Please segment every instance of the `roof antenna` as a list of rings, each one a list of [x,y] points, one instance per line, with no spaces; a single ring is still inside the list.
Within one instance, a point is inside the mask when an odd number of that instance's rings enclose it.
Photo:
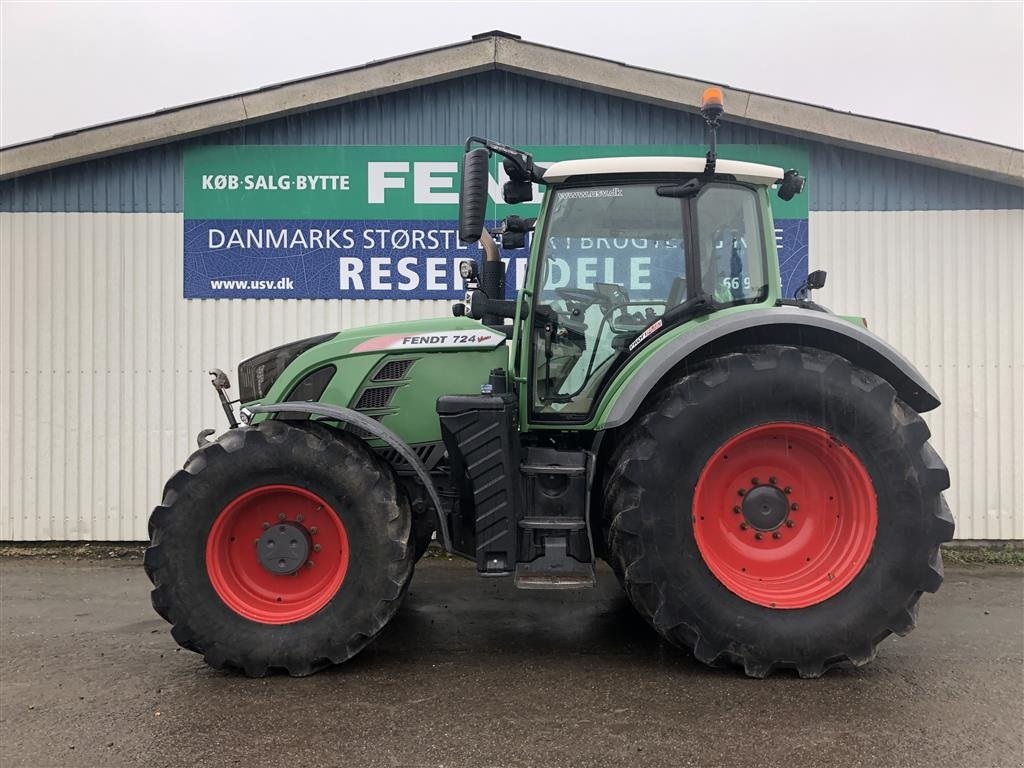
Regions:
[[[708,149],[704,174],[709,176],[715,173],[717,157],[717,132],[719,125],[719,119],[724,112],[723,97],[722,89],[718,87],[709,87],[703,90],[700,112],[705,121],[708,131]]]

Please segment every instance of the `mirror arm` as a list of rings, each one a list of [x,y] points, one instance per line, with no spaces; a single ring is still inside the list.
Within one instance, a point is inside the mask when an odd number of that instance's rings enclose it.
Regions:
[[[532,155],[526,152],[482,137],[471,136],[466,139],[465,146],[465,151],[470,151],[472,144],[477,143],[492,152],[500,155],[510,161],[521,175],[523,180],[527,180],[536,183],[543,183],[543,174],[546,168],[535,164]]]

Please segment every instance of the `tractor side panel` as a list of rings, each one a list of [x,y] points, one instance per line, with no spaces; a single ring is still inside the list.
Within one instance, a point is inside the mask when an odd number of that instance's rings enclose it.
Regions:
[[[299,383],[308,375],[328,365],[336,370],[317,402],[351,408],[378,420],[409,444],[439,442],[441,435],[436,409],[437,399],[443,395],[478,394],[493,368],[506,368],[508,361],[507,347],[502,345],[493,349],[457,351],[425,350],[421,352],[379,352],[336,357],[312,349],[296,362],[296,372],[275,385],[263,404],[308,399],[291,395]]]
[[[336,402],[376,418],[410,444],[438,442],[442,439],[437,411],[437,399],[444,395],[479,395],[493,368],[507,368],[508,354],[505,345],[491,350],[449,352],[427,351],[420,353],[383,355],[349,396],[348,386],[338,394],[349,397],[348,402]]]
[[[351,408],[379,420],[408,444],[439,442],[441,437],[436,408],[437,397],[448,394],[479,394],[492,368],[508,368],[508,347],[505,335],[468,318],[438,318],[348,329],[300,354],[273,384],[265,398],[257,403],[266,405],[292,401],[316,401],[329,405]],[[301,385],[303,380],[328,366],[334,369],[325,388],[311,398]]]

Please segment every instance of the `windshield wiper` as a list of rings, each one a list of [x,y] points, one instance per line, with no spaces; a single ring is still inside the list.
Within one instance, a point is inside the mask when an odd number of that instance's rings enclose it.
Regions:
[[[672,198],[685,198],[694,196],[699,192],[703,185],[703,181],[699,178],[693,178],[682,184],[675,184],[659,185],[656,189],[657,196]]]

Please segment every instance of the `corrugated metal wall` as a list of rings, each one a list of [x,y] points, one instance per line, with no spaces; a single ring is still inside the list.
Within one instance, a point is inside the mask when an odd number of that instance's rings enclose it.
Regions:
[[[319,333],[381,322],[447,315],[450,301],[382,301],[182,300],[182,218],[180,214],[2,214],[0,221],[0,423],[0,540],[145,540],[146,521],[164,482],[194,447],[195,434],[204,427],[226,427],[204,373],[213,365],[232,371],[240,359],[267,347]]]
[[[840,313],[866,316],[870,328],[907,355],[936,390],[945,404],[925,417],[933,433],[933,443],[951,470],[952,488],[946,493],[957,521],[958,539],[1024,539],[1024,313],[1021,294],[1024,283],[1024,211],[988,211],[812,212],[809,225],[811,268],[826,268],[829,273],[827,286],[815,295],[819,301]]]
[[[181,214],[0,214],[0,367],[0,539],[144,540],[146,519],[165,481],[192,449],[196,432],[208,426],[225,426],[204,372],[213,365],[232,369],[243,356],[288,340],[359,325],[448,314],[450,302],[182,300]],[[1024,282],[1022,211],[955,211],[951,212],[811,212],[811,266],[829,269],[829,283],[819,298],[839,311],[867,316],[873,329],[910,356],[947,403],[928,418],[937,448],[950,465],[954,485],[948,497],[958,521],[959,539],[1024,539],[1022,472],[1024,436],[1024,319],[1018,290]]]
[[[178,212],[182,210],[182,149],[187,146],[225,144],[330,145],[369,144],[460,145],[468,135],[481,135],[519,145],[639,144],[701,144],[704,140],[704,126],[696,115],[501,71],[489,72],[379,96],[103,159],[0,183],[0,211],[77,211]],[[727,114],[719,137],[722,144],[802,144],[810,149],[809,203],[812,210],[893,210],[992,209],[1024,207],[1024,189],[899,160],[895,160],[730,122]]]

